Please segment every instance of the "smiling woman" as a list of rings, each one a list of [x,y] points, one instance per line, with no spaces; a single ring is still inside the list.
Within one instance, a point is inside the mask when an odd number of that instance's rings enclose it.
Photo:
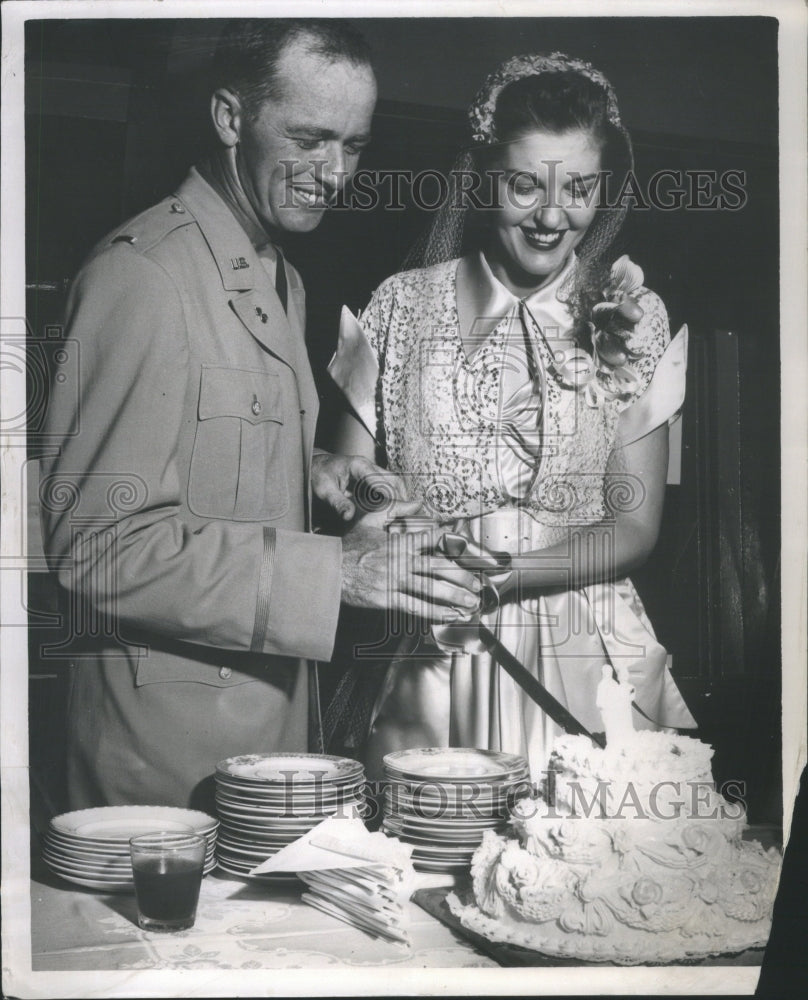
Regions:
[[[683,402],[687,331],[671,341],[665,308],[627,256],[615,260],[613,245],[626,211],[599,198],[603,174],[631,169],[631,146],[610,83],[591,65],[556,54],[513,57],[488,79],[469,113],[476,155],[462,154],[456,174],[473,166],[494,176],[497,205],[475,210],[476,251],[459,258],[466,214],[450,203],[436,218],[416,268],[389,278],[377,289],[361,321],[379,366],[379,422],[365,431],[348,415],[340,449],[374,455],[374,440],[384,443],[385,461],[408,480],[427,517],[492,556],[488,584],[496,599],[478,611],[480,620],[588,732],[603,730],[596,697],[604,662],[629,677],[636,693],[633,721],[638,728],[694,727],[637,593],[625,574],[648,558],[660,526],[668,455],[667,425]],[[382,757],[391,751],[421,746],[474,746],[524,755],[534,781],[540,780],[560,724],[537,707],[463,623],[423,630],[417,647],[404,635],[369,717],[366,762],[370,776],[380,776]]]

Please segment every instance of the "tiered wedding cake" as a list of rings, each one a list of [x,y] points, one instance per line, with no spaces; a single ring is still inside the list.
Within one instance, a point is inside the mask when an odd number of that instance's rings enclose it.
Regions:
[[[543,798],[520,800],[513,809],[510,834],[487,833],[472,862],[473,899],[466,904],[453,894],[448,904],[464,925],[490,939],[528,947],[552,956],[631,964],[678,961],[763,946],[768,938],[781,858],[776,848],[765,851],[759,843],[742,841],[746,811],[714,790],[710,765],[713,750],[696,739],[669,734],[634,730],[631,720],[632,687],[612,679],[611,668],[605,668],[598,696],[608,741],[605,749],[596,748],[588,737],[563,737],[557,741],[550,761],[548,787]]]

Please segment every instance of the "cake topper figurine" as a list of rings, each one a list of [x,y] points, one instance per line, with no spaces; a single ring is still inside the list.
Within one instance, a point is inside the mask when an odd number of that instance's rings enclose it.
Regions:
[[[602,679],[598,685],[596,697],[596,703],[601,713],[605,730],[607,748],[614,749],[625,746],[632,742],[635,732],[632,714],[632,703],[635,691],[634,687],[630,684],[627,670],[617,668],[617,678],[615,679],[612,666],[605,662],[602,667]]]

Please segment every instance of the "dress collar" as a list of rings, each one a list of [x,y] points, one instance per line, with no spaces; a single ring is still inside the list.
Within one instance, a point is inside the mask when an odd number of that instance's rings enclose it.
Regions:
[[[461,258],[456,271],[456,300],[461,336],[464,343],[481,344],[504,317],[513,311],[520,301],[492,272],[482,251]],[[568,308],[558,297],[559,292],[576,266],[576,259],[573,253],[556,277],[551,282],[525,298],[525,303],[541,326],[556,327],[560,332],[569,328],[571,319]]]

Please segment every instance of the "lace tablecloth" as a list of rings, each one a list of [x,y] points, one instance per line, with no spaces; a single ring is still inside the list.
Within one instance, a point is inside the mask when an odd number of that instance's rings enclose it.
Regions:
[[[134,895],[87,892],[42,871],[32,872],[32,969],[38,971],[242,969],[368,968],[388,966],[441,968],[496,967],[496,963],[411,902],[411,947],[376,939],[299,901],[300,889],[285,886],[249,883],[214,872],[203,880],[196,923],[192,929],[172,934],[149,933],[138,929]]]

